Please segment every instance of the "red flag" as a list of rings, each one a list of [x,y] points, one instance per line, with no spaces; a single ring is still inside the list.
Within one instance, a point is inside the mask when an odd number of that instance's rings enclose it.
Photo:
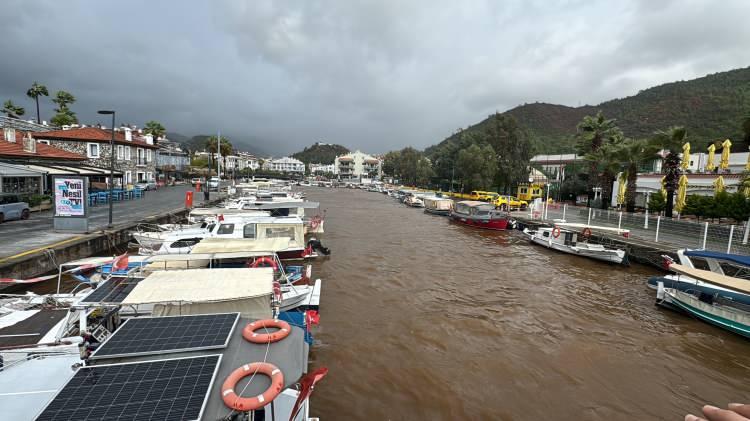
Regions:
[[[28,284],[40,282],[50,279],[55,278],[59,275],[56,274],[54,275],[48,275],[46,276],[27,279],[0,278],[0,283],[21,284]]]
[[[306,325],[308,328],[313,325],[319,325],[320,318],[319,313],[318,311],[314,310],[309,310],[305,312],[306,321]]]
[[[322,367],[307,375],[300,380],[300,391],[291,413],[290,421],[294,421],[300,409],[302,404],[312,393],[317,382],[323,379],[328,374],[328,368]]]
[[[113,266],[112,271],[114,272],[115,271],[126,270],[128,267],[129,262],[129,258],[127,252],[117,257],[116,257],[113,262]]]
[[[224,221],[224,217],[223,214],[219,214],[221,215],[218,215],[218,220],[219,222],[223,222]]]

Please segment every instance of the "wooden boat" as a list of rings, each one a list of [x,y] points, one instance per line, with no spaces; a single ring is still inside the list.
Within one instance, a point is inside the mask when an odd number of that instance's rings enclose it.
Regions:
[[[535,230],[524,229],[524,233],[529,239],[533,243],[552,249],[566,253],[590,258],[607,262],[619,264],[627,263],[625,250],[607,248],[598,244],[593,244],[586,242],[579,242],[577,232],[557,227],[541,227]]]
[[[466,225],[482,229],[499,230],[504,230],[508,228],[509,224],[509,217],[507,212],[496,210],[493,205],[479,201],[461,201],[456,203],[454,208],[450,213],[451,220]]]
[[[448,216],[453,207],[453,200],[448,198],[442,197],[425,197],[423,200],[425,207],[425,212],[438,215]]]
[[[706,291],[697,289],[691,290],[681,290],[665,287],[663,282],[658,282],[657,297],[657,303],[681,310],[699,319],[734,333],[750,338],[750,306],[747,300],[750,295],[750,281],[745,279],[731,277],[717,273],[693,268],[677,264],[670,264],[669,269],[681,275],[713,285],[739,297],[744,296],[745,300],[740,300],[728,294],[722,294],[712,290]]]

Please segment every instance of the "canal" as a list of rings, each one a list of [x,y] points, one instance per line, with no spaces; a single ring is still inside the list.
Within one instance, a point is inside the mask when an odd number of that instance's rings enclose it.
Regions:
[[[528,244],[518,232],[483,232],[450,223],[446,218],[428,215],[400,204],[385,195],[356,190],[306,188],[309,200],[318,201],[327,212],[324,243],[334,251],[330,258],[314,263],[313,273],[324,280],[320,322],[312,355],[312,365],[329,367],[330,373],[313,395],[313,414],[326,420],[503,419],[512,420],[575,419],[681,419],[686,412],[695,412],[705,403],[745,402],[750,392],[748,341],[698,321],[654,306],[655,293],[644,285],[647,277],[657,272],[645,266],[618,267],[557,253]]]

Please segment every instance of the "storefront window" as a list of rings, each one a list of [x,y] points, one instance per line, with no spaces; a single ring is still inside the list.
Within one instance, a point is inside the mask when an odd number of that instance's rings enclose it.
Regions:
[[[38,194],[40,191],[40,181],[39,177],[2,177],[2,191],[5,193],[32,194]]]

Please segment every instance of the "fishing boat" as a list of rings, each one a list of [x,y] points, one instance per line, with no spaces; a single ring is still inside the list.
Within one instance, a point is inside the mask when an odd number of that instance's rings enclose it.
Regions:
[[[681,249],[676,252],[677,263],[688,268],[707,270],[713,273],[744,279],[750,279],[750,256],[701,250]],[[750,296],[710,283],[685,275],[668,274],[650,277],[646,284],[653,289],[658,289],[659,282],[666,287],[688,292],[700,292],[719,296],[750,305]],[[666,269],[675,262],[670,256],[662,256],[664,260],[664,265]]]
[[[422,208],[425,206],[424,202],[419,198],[413,195],[410,195],[405,198],[403,203],[409,207]]]
[[[536,230],[532,230],[525,228],[523,232],[531,242],[542,246],[562,252],[617,264],[627,263],[625,251],[620,249],[611,249],[598,244],[593,244],[586,241],[578,241],[578,233],[572,230],[564,229],[556,226],[554,227],[540,227]]]
[[[448,216],[453,207],[453,200],[448,198],[442,197],[425,197],[423,200],[426,213],[429,213],[437,215]]]
[[[564,228],[579,230],[589,236],[593,233],[612,234],[628,238],[631,230],[611,227],[599,226],[581,223],[569,223],[560,221],[556,221],[554,225]]]
[[[481,201],[460,201],[455,204],[455,208],[451,210],[449,214],[452,221],[462,224],[478,228],[494,230],[503,230],[508,229],[510,218],[507,212],[498,210],[492,205]]]

